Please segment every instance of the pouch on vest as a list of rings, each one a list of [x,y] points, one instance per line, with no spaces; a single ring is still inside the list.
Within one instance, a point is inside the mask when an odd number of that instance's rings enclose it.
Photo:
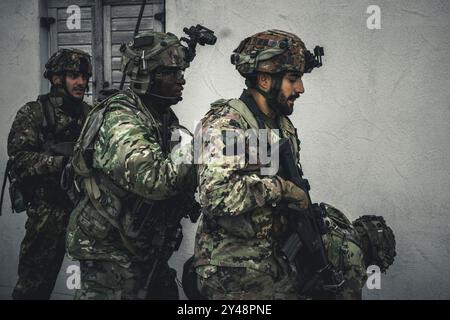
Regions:
[[[105,239],[108,235],[113,226],[94,208],[90,204],[89,206],[90,201],[80,201],[76,209],[78,212],[78,217],[77,222],[80,227],[85,234],[95,239],[100,240]]]

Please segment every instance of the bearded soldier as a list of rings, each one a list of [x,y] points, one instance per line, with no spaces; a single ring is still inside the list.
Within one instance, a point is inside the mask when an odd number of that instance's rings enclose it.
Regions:
[[[331,297],[320,292],[320,277],[312,277],[324,271],[313,269],[306,260],[299,264],[293,263],[287,253],[286,239],[290,239],[292,223],[290,217],[304,214],[312,205],[307,191],[290,181],[286,167],[280,166],[276,173],[262,174],[262,161],[251,163],[252,154],[251,133],[266,130],[267,141],[284,139],[291,145],[295,170],[302,172],[299,160],[300,143],[296,129],[287,116],[293,113],[294,101],[304,92],[303,75],[321,64],[320,49],[315,57],[307,50],[301,39],[294,34],[278,30],[268,30],[244,39],[233,53],[231,60],[245,80],[247,88],[238,99],[218,100],[211,105],[211,109],[202,120],[195,139],[202,142],[198,168],[200,201],[203,209],[196,236],[195,256],[193,265],[198,276],[198,292],[207,299],[291,299]],[[327,271],[334,276],[334,283],[327,283],[334,293],[331,298],[359,298],[366,275],[365,265],[359,236],[353,226],[340,211],[323,203],[320,207],[325,214],[329,232],[319,235],[326,261]],[[306,242],[301,233],[297,247],[306,248],[318,245]],[[238,151],[240,142],[246,147],[242,155]],[[376,233],[382,227],[377,227],[371,230]]]
[[[178,299],[175,270],[169,267],[168,260],[174,251],[178,249],[182,237],[180,221],[182,217],[194,212],[195,171],[188,161],[178,161],[185,155],[191,153],[192,147],[190,143],[175,147],[170,143],[174,138],[168,135],[181,126],[170,107],[180,101],[184,83],[184,70],[189,66],[188,51],[172,33],[146,32],[138,35],[130,43],[122,45],[122,71],[130,77],[131,84],[129,89],[112,95],[93,109],[88,118],[75,148],[73,164],[77,184],[82,192],[82,199],[72,213],[67,238],[67,246],[70,256],[80,261],[81,273],[81,288],[75,297],[79,299]]]
[[[93,71],[88,53],[75,49],[60,49],[47,62],[44,77],[52,83],[50,93],[38,97],[37,101],[29,102],[18,111],[8,137],[9,173],[11,180],[11,195],[14,212],[26,211],[28,216],[25,236],[21,244],[18,272],[18,280],[12,295],[13,299],[49,299],[63,260],[65,251],[65,232],[73,204],[60,186],[60,176],[73,150],[74,144],[79,135],[85,118],[91,106],[82,101]]]

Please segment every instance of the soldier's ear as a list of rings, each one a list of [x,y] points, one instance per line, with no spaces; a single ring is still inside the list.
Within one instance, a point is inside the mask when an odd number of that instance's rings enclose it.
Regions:
[[[59,75],[52,75],[51,80],[52,85],[61,85],[62,83],[62,77]]]
[[[272,78],[270,74],[264,73],[258,73],[257,75],[256,82],[259,87],[264,91],[269,91],[271,87],[272,82]]]

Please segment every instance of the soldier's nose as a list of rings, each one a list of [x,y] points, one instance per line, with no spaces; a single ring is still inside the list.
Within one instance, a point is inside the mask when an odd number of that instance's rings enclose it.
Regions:
[[[295,88],[296,93],[303,94],[305,91],[302,80],[300,80],[299,79],[298,84]]]

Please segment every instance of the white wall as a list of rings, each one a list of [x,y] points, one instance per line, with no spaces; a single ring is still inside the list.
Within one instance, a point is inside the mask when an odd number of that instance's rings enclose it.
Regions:
[[[38,6],[38,2],[8,0],[1,3],[0,18],[1,59],[0,63],[1,76],[0,95],[0,106],[1,110],[0,125],[0,132],[3,137],[0,152],[2,178],[6,164],[7,154],[6,142],[8,133],[16,112],[20,106],[32,99],[39,93],[40,85],[39,35]],[[16,276],[16,270],[20,241],[24,233],[24,227],[25,215],[10,215],[10,199],[6,193],[3,214],[0,221],[0,244],[1,248],[0,261],[0,272],[1,298],[5,297],[15,284]]]
[[[28,101],[36,100],[37,96],[48,89],[48,83],[42,76],[44,68],[43,64],[48,57],[47,31],[39,27],[39,18],[42,14],[46,15],[45,1],[13,0],[3,0],[0,5],[0,39],[1,43],[0,52],[1,57],[0,62],[1,77],[0,84],[0,106],[1,110],[0,125],[0,133],[3,138],[0,146],[0,164],[1,180],[6,166],[7,154],[7,137],[17,110]],[[8,299],[17,279],[18,254],[24,233],[24,226],[27,214],[11,214],[8,189],[6,189],[2,215],[0,221],[0,299]],[[67,290],[65,283],[65,276],[64,272],[60,276],[55,289],[54,297],[61,299],[71,298],[72,291]],[[65,271],[67,264],[73,262],[65,261],[62,269]]]
[[[311,50],[317,43],[325,47],[324,66],[304,78],[305,94],[298,100],[292,120],[298,128],[302,142],[302,165],[311,183],[313,200],[329,202],[342,210],[352,219],[364,214],[382,214],[396,233],[398,255],[394,264],[382,278],[382,290],[365,290],[365,299],[450,298],[450,238],[449,234],[450,190],[450,119],[449,30],[450,2],[434,0],[361,1],[357,0],[314,1],[310,0],[248,1],[167,0],[167,30],[181,36],[183,27],[201,23],[216,31],[219,40],[214,47],[199,47],[197,58],[187,72],[184,99],[175,109],[184,124],[189,127],[207,111],[210,103],[219,98],[239,97],[243,84],[242,80],[229,62],[230,53],[244,37],[269,28],[277,28],[297,33]],[[6,166],[6,138],[16,111],[26,102],[34,99],[44,87],[41,62],[45,51],[45,31],[39,29],[39,1],[19,0],[3,0],[0,5],[1,76],[0,95],[0,132],[4,138],[0,154],[0,172]],[[3,215],[0,220],[0,298],[7,298],[16,280],[19,246],[24,233],[25,215],[10,215],[9,198],[6,194]],[[195,228],[186,222],[185,237],[181,250],[171,260],[180,272],[184,261],[192,252]],[[366,26],[366,9],[371,3],[381,7],[381,30],[368,30]],[[65,286],[65,274],[61,273],[56,289],[58,299],[72,293]]]
[[[450,202],[450,92],[450,41],[450,1],[370,1],[350,0],[328,1],[307,0],[253,1],[231,0],[167,0],[167,30],[181,35],[183,27],[201,23],[214,30],[219,38],[215,47],[199,47],[197,57],[186,75],[187,83],[184,93],[184,100],[174,108],[186,126],[207,112],[210,103],[216,99],[238,97],[244,83],[229,61],[230,54],[244,37],[271,28],[277,28],[298,34],[310,49],[319,44],[325,47],[324,66],[304,77],[305,93],[296,103],[292,120],[297,127],[302,141],[302,164],[312,186],[311,195],[315,201],[325,201],[344,211],[352,220],[363,214],[383,215],[396,234],[398,255],[394,264],[382,278],[381,290],[365,290],[364,295],[366,299],[450,298],[450,244],[449,226]],[[381,8],[381,30],[370,30],[366,27],[367,7],[373,4]],[[172,259],[178,264],[191,254],[194,236],[188,232],[181,252]]]

